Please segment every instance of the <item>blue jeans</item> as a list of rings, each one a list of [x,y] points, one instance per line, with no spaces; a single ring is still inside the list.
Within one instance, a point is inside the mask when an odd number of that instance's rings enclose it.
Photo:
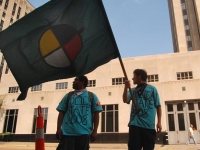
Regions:
[[[194,135],[190,136],[189,136],[187,144],[190,144],[190,139],[193,139],[194,143],[197,144],[195,139]]]

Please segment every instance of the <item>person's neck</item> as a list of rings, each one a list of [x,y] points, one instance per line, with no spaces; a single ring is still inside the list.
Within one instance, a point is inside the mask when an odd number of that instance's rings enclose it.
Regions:
[[[144,81],[142,81],[140,82],[136,85],[141,86],[147,83]]]
[[[81,92],[85,90],[86,90],[86,88],[82,88],[80,89],[76,89],[73,91],[77,92]]]

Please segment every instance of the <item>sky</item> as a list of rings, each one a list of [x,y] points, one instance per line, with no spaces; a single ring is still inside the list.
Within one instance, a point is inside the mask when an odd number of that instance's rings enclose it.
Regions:
[[[168,5],[167,0],[107,0],[103,0],[104,5],[111,27],[122,58],[141,56],[153,55],[160,54],[173,53],[173,49],[171,31],[169,16]],[[36,8],[44,4],[50,0],[29,0],[30,3]]]

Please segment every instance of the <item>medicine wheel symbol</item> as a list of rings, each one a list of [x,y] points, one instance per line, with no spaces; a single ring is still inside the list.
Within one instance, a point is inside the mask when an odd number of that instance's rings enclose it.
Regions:
[[[64,24],[60,24],[62,25],[57,25],[53,26],[44,32],[40,39],[39,43],[39,47],[42,57],[46,63],[50,65],[51,66],[58,68],[64,68],[70,66],[74,61],[77,56],[81,50],[82,46],[82,40],[80,34],[84,29],[85,31],[86,26],[85,26],[81,29],[78,31],[74,28],[71,26]]]

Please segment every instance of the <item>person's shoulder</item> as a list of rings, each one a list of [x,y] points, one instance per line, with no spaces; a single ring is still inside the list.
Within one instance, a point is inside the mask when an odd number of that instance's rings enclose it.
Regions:
[[[68,92],[64,95],[63,99],[68,97],[69,94],[73,94],[73,91],[69,91],[71,92]]]
[[[97,97],[97,96],[94,92],[88,91],[88,95],[90,93],[94,96],[92,97]]]
[[[145,85],[150,88],[154,88],[156,87],[150,84]]]
[[[136,88],[137,87],[132,87],[131,89],[133,92]]]
[[[146,84],[148,85],[145,87],[157,90],[156,87],[150,84]]]
[[[92,94],[93,97],[97,95],[94,93],[94,92],[86,90],[84,93],[84,94],[88,94],[86,95],[91,96]]]

